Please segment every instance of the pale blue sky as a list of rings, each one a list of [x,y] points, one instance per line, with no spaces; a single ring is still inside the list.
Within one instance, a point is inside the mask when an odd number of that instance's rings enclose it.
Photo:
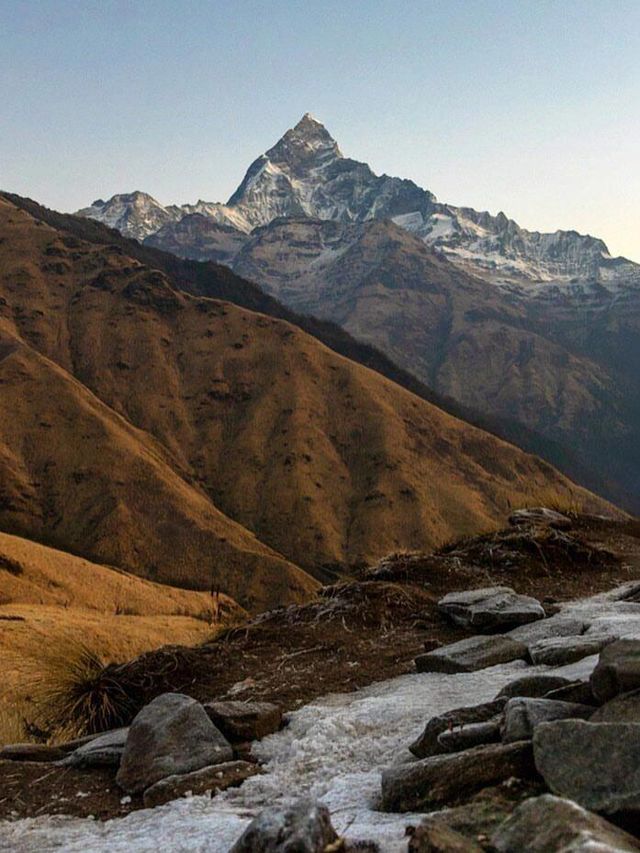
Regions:
[[[142,188],[164,203],[228,199],[250,162],[308,110],[325,123],[347,155],[367,161],[376,171],[411,178],[445,201],[506,213],[531,229],[573,228],[605,238],[612,252],[640,260],[640,0],[537,0],[359,1],[237,0],[201,2],[150,0],[0,0],[0,187],[31,196],[53,208],[72,210],[113,193]]]

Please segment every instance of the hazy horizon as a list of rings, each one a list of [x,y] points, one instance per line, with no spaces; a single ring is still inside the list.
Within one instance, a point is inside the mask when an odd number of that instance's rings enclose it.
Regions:
[[[640,261],[640,171],[636,160],[640,119],[634,107],[640,96],[640,6],[634,3],[542,2],[528,8],[516,2],[433,2],[324,4],[321,11],[292,2],[187,3],[179,8],[168,2],[9,2],[0,0],[0,22],[3,31],[5,114],[9,129],[0,142],[0,186],[69,212],[116,193],[143,189],[163,204],[228,200],[249,165],[308,111],[325,124],[346,156],[368,162],[374,171],[411,179],[445,202],[503,213],[532,231],[576,230],[604,239],[612,253]]]

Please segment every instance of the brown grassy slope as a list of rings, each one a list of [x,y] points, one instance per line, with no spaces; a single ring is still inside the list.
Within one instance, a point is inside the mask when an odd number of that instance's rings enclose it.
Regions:
[[[91,436],[81,463],[73,440],[83,434],[69,412],[50,429],[33,418],[34,411],[58,405],[43,376],[27,384],[35,396],[20,407],[25,389],[17,390],[21,367],[0,388],[20,411],[19,426],[5,439],[6,469],[28,467],[38,455],[38,473],[23,479],[33,508],[40,507],[40,528],[110,562],[122,562],[122,539],[133,511],[155,521],[158,535],[142,555],[134,538],[125,550],[127,565],[143,574],[154,563],[160,580],[203,583],[202,551],[191,560],[189,540],[202,525],[198,513],[216,514],[214,506],[294,562],[316,571],[322,564],[369,561],[397,548],[425,548],[449,538],[493,526],[511,506],[557,499],[601,509],[607,505],[567,481],[550,466],[450,416],[363,367],[343,359],[289,324],[210,299],[190,297],[173,290],[164,276],[114,252],[62,236],[6,202],[0,202],[0,294],[6,299],[0,314],[5,343],[14,335],[64,369],[67,384],[71,373],[110,409],[122,416],[117,427],[161,458],[166,478],[160,495],[148,481],[133,486],[128,475],[136,452],[122,465],[95,452],[96,435]],[[86,524],[101,500],[97,484],[116,491],[115,506],[101,512],[99,537]],[[232,566],[222,587],[233,594],[245,581],[239,565]],[[171,499],[171,473],[179,481],[180,499]],[[197,507],[197,524],[185,502],[186,493]],[[0,523],[18,520],[15,512],[3,510]],[[2,371],[20,356],[15,352],[0,364]],[[71,502],[76,491],[84,497],[82,507]],[[61,482],[69,485],[61,501]],[[176,551],[183,565],[176,569]]]

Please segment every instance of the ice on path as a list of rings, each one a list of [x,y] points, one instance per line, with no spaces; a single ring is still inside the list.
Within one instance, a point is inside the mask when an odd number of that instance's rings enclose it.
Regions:
[[[336,830],[353,839],[376,839],[385,853],[406,850],[405,827],[420,818],[410,815],[387,815],[374,810],[380,790],[381,769],[410,755],[407,748],[431,716],[457,707],[488,701],[509,681],[518,676],[525,664],[519,662],[467,674],[412,674],[385,681],[353,693],[332,695],[314,702],[291,714],[288,727],[254,745],[254,752],[265,764],[265,774],[247,780],[241,788],[230,790],[214,798],[198,797],[178,800],[156,809],[136,811],[124,818],[101,822],[92,820],[49,816],[0,824],[0,850],[19,853],[57,851],[72,853],[155,853],[159,850],[226,853],[255,814],[271,803],[285,803],[307,794],[321,799],[328,807]]]

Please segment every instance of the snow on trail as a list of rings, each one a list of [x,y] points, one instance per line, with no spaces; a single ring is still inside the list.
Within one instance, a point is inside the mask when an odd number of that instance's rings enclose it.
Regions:
[[[291,714],[288,727],[254,745],[254,754],[265,763],[265,774],[247,780],[241,788],[229,790],[212,799],[206,796],[178,800],[153,810],[141,810],[107,822],[51,816],[0,824],[0,850],[18,853],[58,851],[73,853],[155,853],[159,850],[226,853],[255,814],[269,804],[286,803],[307,794],[321,799],[329,808],[335,830],[353,839],[376,839],[385,853],[406,850],[405,826],[419,820],[419,816],[383,814],[375,810],[382,768],[410,756],[406,746],[421,732],[429,717],[457,707],[487,701],[526,667],[522,661],[467,674],[409,674],[348,694],[336,694],[320,699]]]

